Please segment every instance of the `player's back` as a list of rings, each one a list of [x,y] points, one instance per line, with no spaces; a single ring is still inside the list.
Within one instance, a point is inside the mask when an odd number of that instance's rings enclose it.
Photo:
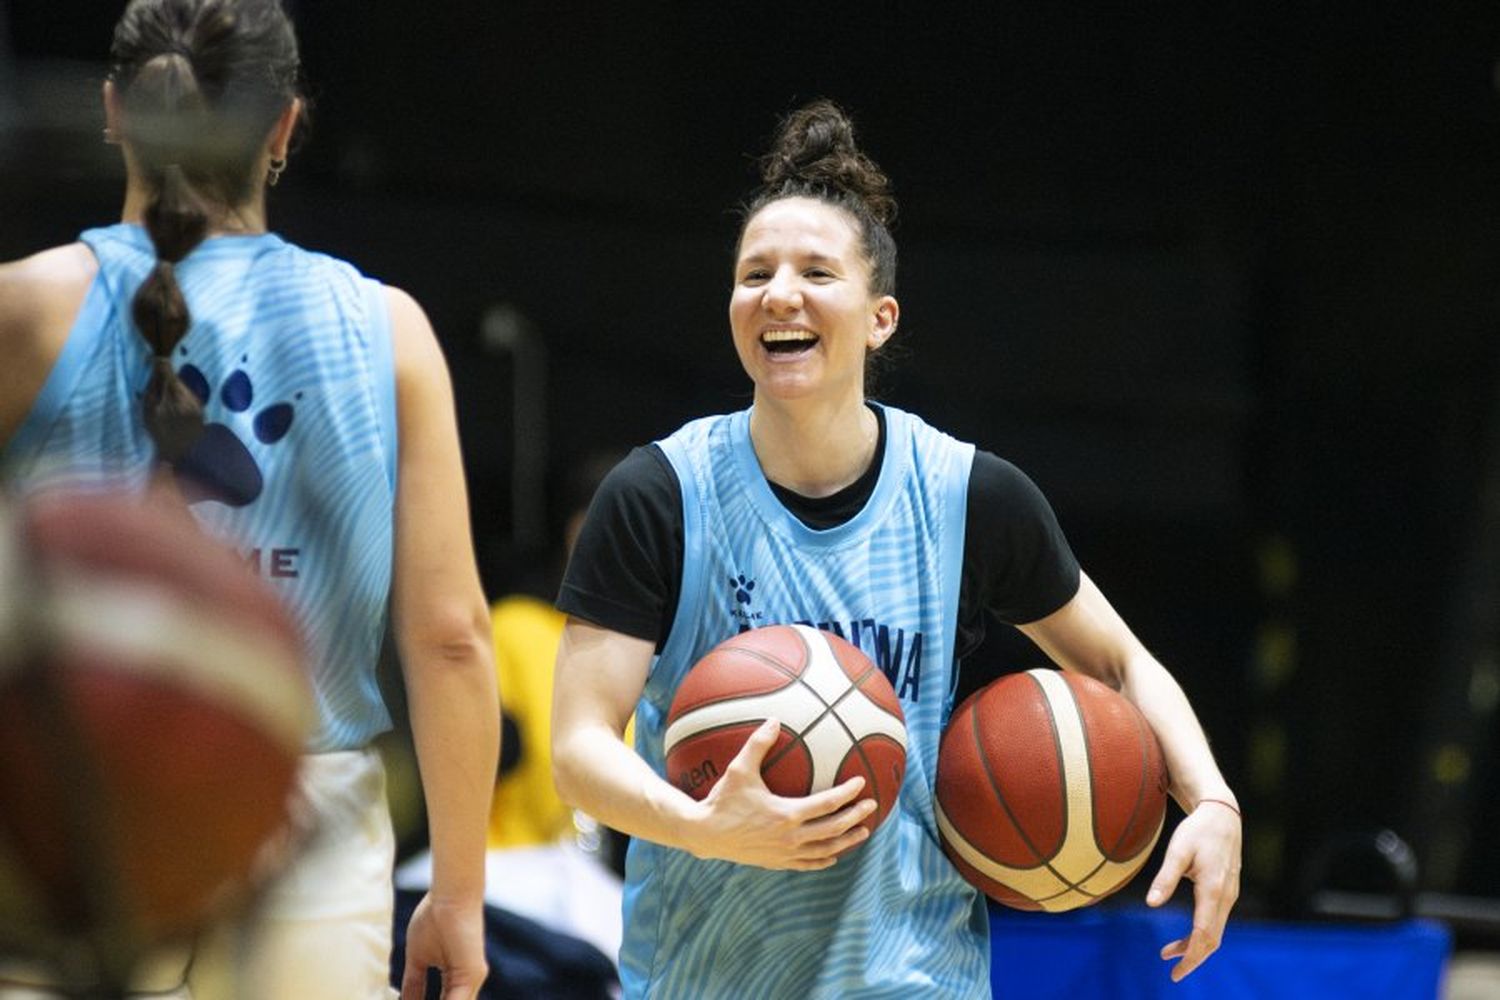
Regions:
[[[372,675],[389,591],[396,446],[395,395],[389,324],[383,288],[340,260],[303,250],[270,233],[210,237],[175,267],[193,322],[170,359],[181,380],[203,401],[205,429],[188,453],[174,464],[178,484],[200,522],[230,543],[277,588],[298,614],[309,642],[324,724],[311,750],[358,747],[389,724]],[[156,452],[141,415],[140,396],[151,374],[150,349],[131,321],[131,300],[157,260],[148,237],[138,225],[122,224],[84,232],[82,239],[98,260],[98,271],[41,392],[4,450],[5,477],[21,490],[145,488]]]

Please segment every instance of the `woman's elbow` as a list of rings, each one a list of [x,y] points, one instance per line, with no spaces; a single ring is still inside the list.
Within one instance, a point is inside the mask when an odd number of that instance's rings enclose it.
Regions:
[[[488,616],[470,609],[456,608],[417,616],[407,620],[398,630],[403,658],[452,667],[482,666],[493,673],[493,657]]]
[[[555,790],[564,804],[574,808],[581,808],[580,789],[582,781],[582,772],[569,741],[555,731],[552,742],[552,773]]]

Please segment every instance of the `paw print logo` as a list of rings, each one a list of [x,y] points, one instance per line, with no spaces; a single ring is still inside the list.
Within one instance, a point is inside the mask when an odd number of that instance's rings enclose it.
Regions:
[[[752,592],[756,585],[754,580],[746,578],[745,574],[740,574],[729,579],[729,585],[735,592],[736,601],[743,605],[748,605],[752,599]]]
[[[174,464],[174,472],[189,504],[211,499],[233,507],[243,507],[255,501],[262,492],[264,481],[260,467],[240,436],[224,422],[207,422],[203,433],[188,454]],[[273,445],[285,438],[292,425],[295,414],[293,403],[277,402],[259,409],[250,419],[250,433],[263,445]],[[233,415],[251,412],[255,399],[252,378],[243,368],[237,368],[224,379],[218,391],[218,402]],[[198,367],[188,362],[178,370],[179,377],[207,408],[210,404],[211,393],[209,380]],[[241,364],[249,360],[242,356]]]

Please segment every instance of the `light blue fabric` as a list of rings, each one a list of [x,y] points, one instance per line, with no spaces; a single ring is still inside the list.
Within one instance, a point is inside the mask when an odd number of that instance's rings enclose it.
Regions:
[[[717,643],[746,628],[798,621],[842,635],[881,666],[901,699],[908,733],[907,768],[896,808],[869,841],[823,872],[776,872],[693,856],[636,839],[627,858],[626,930],[621,959],[625,996],[663,998],[975,998],[987,996],[989,948],[983,900],[958,875],[939,847],[932,802],[939,737],[952,706],[954,637],[972,446],[955,441],[900,410],[885,408],[887,443],[876,485],[865,507],[851,521],[827,530],[809,529],[781,506],[762,474],[749,437],[749,411],[695,421],[659,444],[679,478],[683,495],[685,553],[680,601],[668,640],[653,666],[636,713],[636,748],[659,773],[664,772],[663,725],[674,694],[686,671]]]
[[[205,401],[206,432],[185,463],[195,475],[178,478],[203,526],[234,544],[291,606],[305,632],[321,723],[309,751],[357,749],[391,724],[373,673],[384,627],[390,583],[397,442],[390,323],[381,286],[342,261],[300,249],[271,234],[212,237],[175,267],[192,317],[192,326],[173,354],[174,368]],[[100,266],[64,348],[30,413],[0,456],[0,473],[14,490],[143,488],[155,452],[141,417],[140,396],[150,376],[149,350],[131,320],[131,301],[156,260],[149,239],[139,226],[122,224],[83,233]]]

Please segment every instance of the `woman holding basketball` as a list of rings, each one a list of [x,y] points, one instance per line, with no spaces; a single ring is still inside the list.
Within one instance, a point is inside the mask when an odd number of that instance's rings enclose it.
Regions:
[[[116,27],[104,100],[108,138],[122,149],[128,179],[121,222],[84,232],[79,241],[0,267],[0,328],[6,360],[0,381],[0,458],[7,487],[23,493],[57,488],[157,490],[187,504],[202,525],[240,550],[283,597],[302,625],[321,722],[304,759],[302,797],[312,838],[258,910],[252,939],[233,943],[240,996],[348,999],[389,995],[393,844],[380,761],[369,742],[391,723],[375,682],[375,666],[389,610],[403,663],[433,842],[434,884],[410,922],[403,997],[420,998],[429,966],[443,970],[446,998],[473,998],[484,978],[482,911],[486,814],[496,764],[497,722],[487,614],[472,553],[452,397],[446,365],[428,320],[410,296],[364,277],[347,263],[293,246],[266,230],[265,188],[277,182],[302,113],[296,38],[278,0],[133,0]]]
[[[886,227],[895,209],[883,174],[856,148],[848,119],[833,105],[819,101],[788,117],[763,165],[764,185],[749,203],[740,232],[729,311],[734,346],[755,390],[749,410],[696,421],[622,461],[598,493],[563,584],[558,605],[570,614],[558,658],[553,759],[563,795],[610,826],[631,834],[621,971],[627,997],[988,997],[989,948],[984,900],[943,857],[932,806],[938,748],[951,705],[958,660],[978,644],[986,611],[1015,624],[1061,665],[1109,682],[1139,706],[1159,736],[1185,816],[1147,898],[1162,903],[1185,874],[1195,882],[1194,931],[1161,951],[1180,979],[1215,950],[1237,891],[1241,828],[1234,801],[1181,689],[1149,654],[1078,566],[1043,496],[1023,474],[999,458],[949,438],[910,414],[866,400],[866,362],[898,329],[894,244]],[[907,727],[907,766],[896,810],[868,839],[861,822],[872,809],[858,778],[804,799],[777,798],[761,782],[758,766],[777,736],[774,720],[759,729],[702,803],[663,779],[663,724],[677,684],[704,652],[745,627],[797,621],[868,623],[865,632],[903,630],[909,651],[897,680]],[[619,737],[634,712],[635,749]]]

